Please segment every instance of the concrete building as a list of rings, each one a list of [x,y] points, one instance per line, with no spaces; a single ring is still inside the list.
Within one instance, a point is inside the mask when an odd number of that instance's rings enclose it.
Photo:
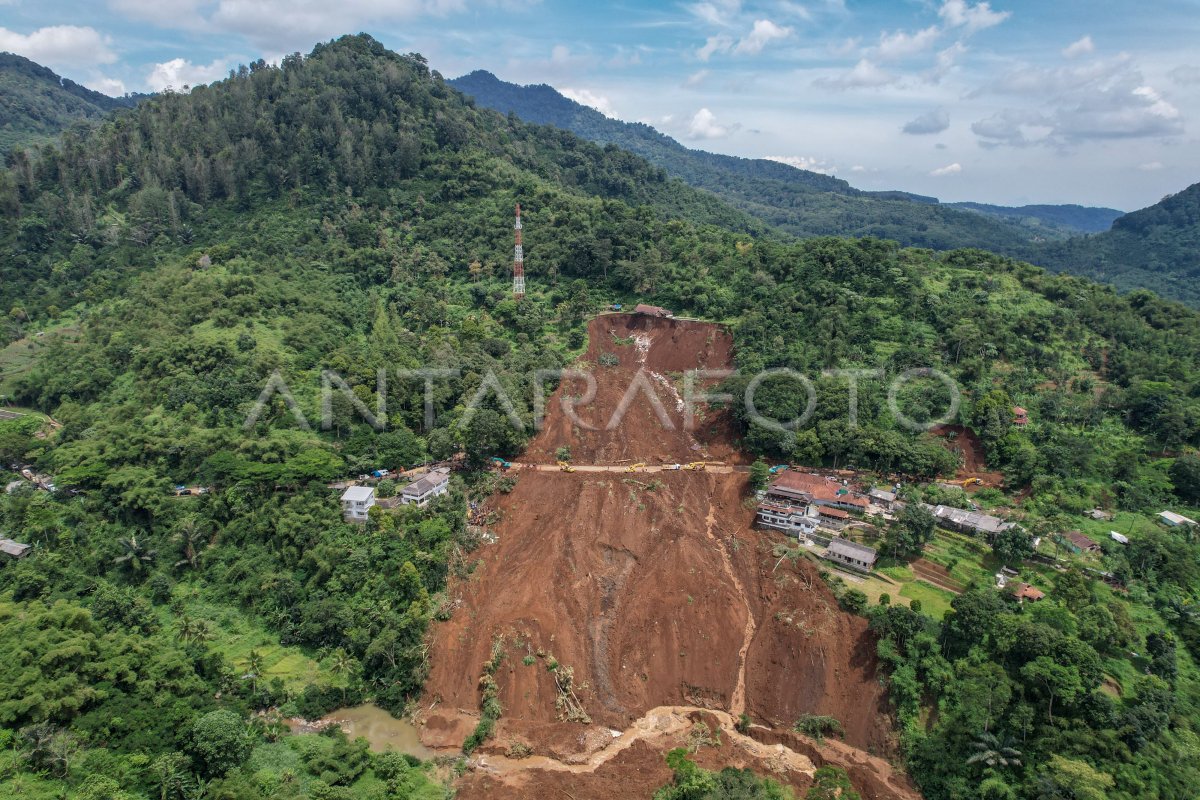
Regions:
[[[824,556],[829,561],[863,573],[869,573],[872,569],[877,557],[876,551],[872,548],[840,538],[834,538],[830,543]]]
[[[757,507],[756,522],[761,526],[779,530],[791,536],[805,538],[812,534],[818,524],[818,517],[815,507],[765,499]]]
[[[375,505],[375,491],[373,487],[359,486],[351,486],[345,490],[341,497],[344,517],[346,521],[359,522],[365,522],[368,518],[368,510]]]
[[[897,500],[897,495],[895,492],[878,488],[871,488],[868,493],[868,499],[878,505],[888,510],[892,510]]]
[[[402,504],[424,506],[432,499],[447,492],[449,485],[449,476],[448,471],[435,470],[411,483],[402,490],[400,495]]]

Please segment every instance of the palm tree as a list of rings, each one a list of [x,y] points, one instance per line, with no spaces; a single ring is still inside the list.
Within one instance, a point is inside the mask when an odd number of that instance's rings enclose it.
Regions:
[[[247,657],[247,677],[251,680],[252,692],[257,692],[257,682],[264,668],[263,658],[261,654],[255,650],[251,650]]]
[[[194,569],[198,567],[200,556],[202,552],[201,545],[205,535],[204,531],[194,516],[188,516],[181,520],[172,539],[180,543],[182,547],[182,558],[174,563],[175,567],[187,565]]]
[[[195,619],[185,614],[180,616],[177,634],[178,640],[185,644],[197,644],[207,641],[212,638],[211,628],[205,620]]]
[[[120,539],[119,543],[124,550],[123,554],[113,559],[113,564],[123,564],[136,575],[140,575],[143,569],[156,557],[157,551],[153,549],[145,549],[139,543],[136,535],[132,535],[127,539]]]
[[[357,665],[353,658],[342,648],[338,647],[332,654],[330,668],[333,673],[349,682],[349,677]],[[346,685],[342,685],[342,694],[343,704],[345,703],[346,693]]]
[[[971,746],[976,752],[967,759],[966,763],[970,765],[982,763],[989,768],[1021,767],[1021,751],[1013,748],[1007,738],[1002,742],[995,734],[988,732],[983,732]]]

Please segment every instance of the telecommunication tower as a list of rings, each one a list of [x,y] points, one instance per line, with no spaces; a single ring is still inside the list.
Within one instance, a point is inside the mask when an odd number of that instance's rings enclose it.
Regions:
[[[514,228],[515,236],[513,279],[513,298],[519,300],[524,297],[525,289],[523,262],[521,207],[517,202]]]

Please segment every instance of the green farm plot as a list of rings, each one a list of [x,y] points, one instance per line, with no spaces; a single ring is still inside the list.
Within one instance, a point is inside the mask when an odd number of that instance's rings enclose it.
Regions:
[[[74,320],[65,320],[38,333],[31,332],[28,336],[11,342],[0,350],[0,396],[11,396],[15,390],[17,381],[29,373],[38,355],[53,341],[60,339],[73,343],[79,333],[79,329]]]
[[[999,569],[1000,565],[985,542],[939,529],[934,539],[928,546],[924,554],[925,559],[946,568],[955,582],[965,586],[976,580],[990,581],[992,577]]]
[[[210,627],[212,637],[208,642],[208,646],[221,653],[236,670],[244,670],[252,650],[262,657],[264,669],[262,679],[268,681],[279,677],[289,692],[300,692],[309,684],[341,687],[345,682],[299,648],[280,644],[278,637],[259,624],[236,609],[206,601],[195,596],[185,600],[183,614],[193,619],[206,621]]]

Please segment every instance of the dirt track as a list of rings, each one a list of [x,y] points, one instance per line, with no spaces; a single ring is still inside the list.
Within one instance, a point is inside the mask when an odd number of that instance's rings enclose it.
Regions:
[[[685,739],[697,714],[709,714],[709,724],[729,729],[722,748],[704,748],[702,764],[751,766],[803,789],[811,772],[797,767],[812,759],[797,752],[811,744],[784,732],[801,713],[832,714],[846,727],[846,740],[816,758],[844,764],[862,778],[864,798],[910,798],[918,795],[882,761],[853,748],[890,752],[893,741],[866,621],[843,613],[809,562],[775,564],[773,535],[752,530],[746,474],[729,466],[704,472],[666,471],[624,475],[621,467],[563,473],[553,466],[555,448],[568,444],[577,462],[602,465],[620,460],[665,464],[704,459],[745,462],[730,443],[728,419],[710,411],[698,431],[664,427],[652,401],[638,396],[616,429],[580,430],[551,398],[546,427],[520,460],[549,467],[516,469],[516,489],[490,501],[502,518],[473,575],[452,585],[453,615],[434,626],[422,738],[431,747],[458,748],[478,720],[480,674],[499,637],[506,655],[495,675],[505,716],[459,786],[461,798],[569,796],[577,798],[646,797],[671,777],[662,756]],[[588,359],[596,364],[602,352],[616,353],[621,365],[597,369],[599,417],[610,416],[638,369],[662,373],[728,366],[729,337],[713,325],[604,315],[592,323]],[[551,659],[574,670],[574,689],[591,723],[563,721]],[[744,710],[759,725],[753,738],[772,737],[770,753],[731,736],[733,718]],[[513,741],[531,747],[535,757],[516,761],[502,757]],[[656,378],[668,416],[680,423],[682,416],[668,389]]]

